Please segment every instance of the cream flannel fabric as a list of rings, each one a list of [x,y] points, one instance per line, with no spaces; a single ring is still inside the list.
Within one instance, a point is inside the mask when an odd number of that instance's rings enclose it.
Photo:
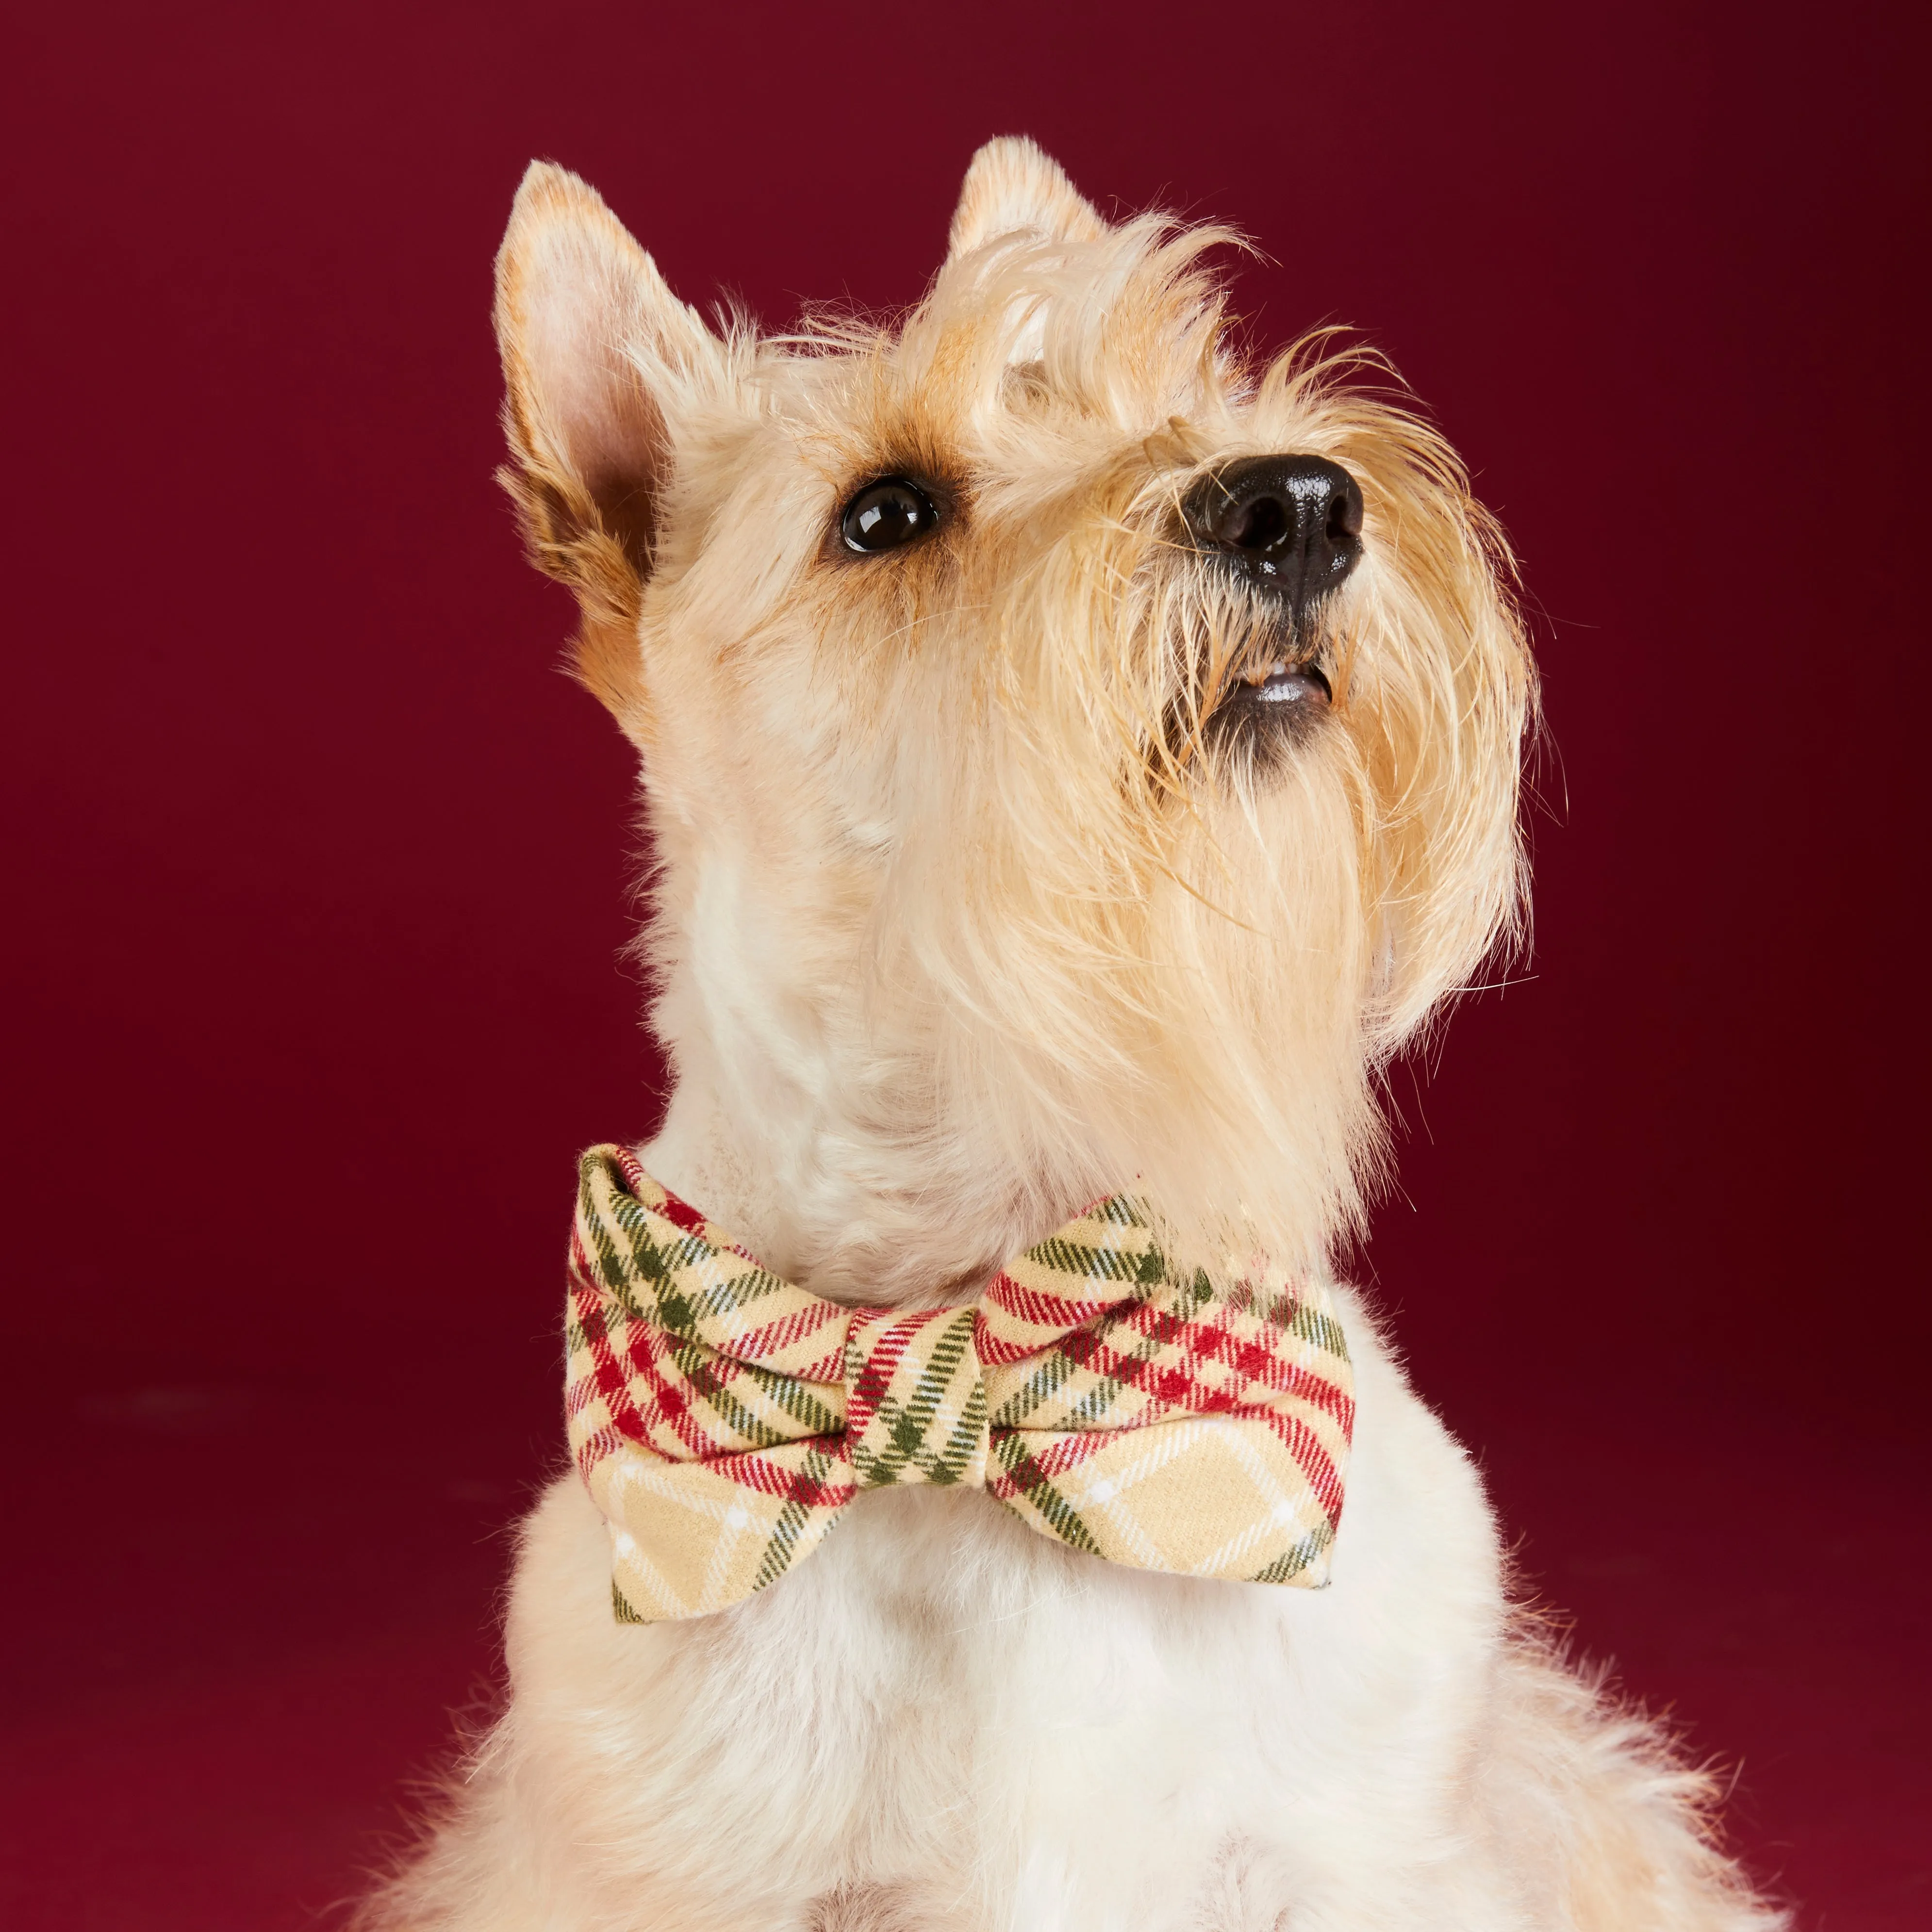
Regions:
[[[774,1582],[818,1544],[860,1489],[914,1483],[981,1486],[1037,1532],[1119,1564],[1205,1577],[1315,1586],[1326,1582],[1353,1421],[1352,1381],[1345,1340],[1324,1288],[1269,1275],[1223,1282],[1169,1267],[1141,1204],[1125,1195],[1101,1202],[1005,1268],[972,1306],[912,1314],[843,1306],[788,1283],[646,1175],[628,1150],[605,1145],[584,1155],[570,1253],[566,1407],[572,1453],[611,1534],[616,1615],[633,1622],[689,1618],[721,1610]]]

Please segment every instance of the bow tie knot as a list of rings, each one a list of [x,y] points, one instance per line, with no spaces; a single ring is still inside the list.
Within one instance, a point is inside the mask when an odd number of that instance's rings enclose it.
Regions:
[[[909,1314],[872,1309],[854,1312],[845,1351],[846,1442],[856,1484],[861,1489],[913,1484],[985,1485],[990,1438],[987,1391],[978,1352],[976,1315],[970,1307]]]
[[[1188,1575],[1311,1586],[1325,1581],[1354,1414],[1344,1338],[1320,1284],[1248,1276],[1227,1282],[1170,1267],[1139,1203],[1125,1196],[1104,1200],[1001,1270],[974,1306],[916,1313],[843,1306],[789,1284],[645,1174],[626,1150],[599,1147],[584,1156],[571,1249],[566,1407],[573,1456],[611,1530],[616,1614],[635,1622],[708,1614],[768,1586],[816,1546],[862,1489],[914,1484],[979,1487],[1038,1533],[1110,1561]]]

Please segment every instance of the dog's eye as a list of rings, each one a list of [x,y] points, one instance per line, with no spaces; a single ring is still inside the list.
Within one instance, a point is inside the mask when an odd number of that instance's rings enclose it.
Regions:
[[[870,482],[850,500],[841,514],[840,530],[846,547],[853,552],[870,555],[894,548],[932,530],[939,521],[937,509],[925,492],[906,476],[889,476]]]

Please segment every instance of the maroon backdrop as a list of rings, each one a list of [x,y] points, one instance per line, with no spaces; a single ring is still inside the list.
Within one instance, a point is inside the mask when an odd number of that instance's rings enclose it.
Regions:
[[[4,100],[8,572],[8,990],[5,1709],[0,1739],[0,1915],[16,1928],[294,1928],[345,1895],[490,1661],[506,1523],[557,1456],[555,1318],[573,1151],[651,1124],[660,1078],[619,955],[635,863],[627,753],[595,706],[556,674],[567,600],[525,571],[498,493],[488,264],[525,160],[550,155],[596,182],[690,298],[733,292],[776,324],[804,297],[903,304],[936,265],[959,173],[987,134],[1030,131],[1093,194],[1242,223],[1275,258],[1240,270],[1241,304],[1269,339],[1331,319],[1363,327],[1437,411],[1522,550],[1547,680],[1534,961],[1509,988],[1468,1001],[1431,1064],[1397,1070],[1404,1177],[1359,1265],[1379,1284],[1423,1387],[1483,1456],[1534,1591],[1735,1774],[1734,1840],[1831,1932],[1903,1932],[1928,1916],[1924,1274],[1918,1212],[1921,633],[1909,628],[1922,512],[1923,57],[1898,7],[1456,8],[1369,0],[1351,9],[76,7],[9,26]]]

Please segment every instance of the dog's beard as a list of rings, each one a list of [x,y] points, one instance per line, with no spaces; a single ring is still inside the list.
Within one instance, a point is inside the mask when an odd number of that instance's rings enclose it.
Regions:
[[[1361,1025],[1371,952],[1357,860],[1359,833],[1346,740],[1324,731],[1291,746],[1233,750],[1250,767],[1204,789],[1177,842],[1170,872],[1155,883],[1147,909],[1149,975],[1158,1018],[1148,1042],[1153,1101],[1134,1123],[1139,1172],[1197,1260],[1224,1260],[1230,1244],[1251,1241],[1285,1262],[1310,1261],[1358,1212],[1361,1175],[1378,1148],[1379,1121],[1369,1097]]]
[[[1360,1034],[1369,945],[1359,872],[1360,825],[1351,746],[1330,718],[1236,732],[1215,721],[1282,661],[1310,665],[1334,644],[1326,633],[1287,638],[1267,605],[1190,572],[1175,590],[1153,594],[1137,615],[1167,628],[1123,645],[1119,630],[1062,628],[1060,702],[1035,704],[996,724],[992,758],[972,760],[907,850],[893,905],[894,960],[875,983],[890,1002],[896,973],[929,988],[938,1114],[999,1140],[1002,1167],[1041,1190],[1043,1218],[1137,1180],[1189,1261],[1214,1267],[1259,1247],[1286,1264],[1311,1261],[1357,1214],[1363,1163],[1378,1145]],[[1071,683],[1082,641],[1095,645],[1087,686]]]

